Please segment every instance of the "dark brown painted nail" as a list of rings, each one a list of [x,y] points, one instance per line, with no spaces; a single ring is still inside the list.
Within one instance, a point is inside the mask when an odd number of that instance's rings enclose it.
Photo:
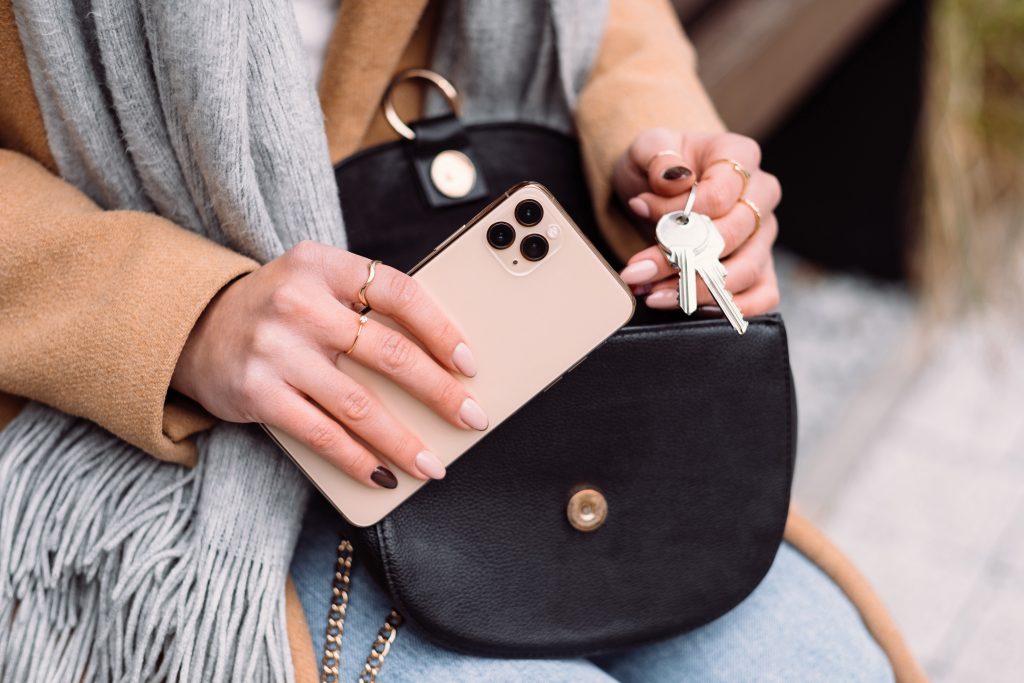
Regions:
[[[398,483],[394,473],[384,466],[377,466],[371,475],[371,479],[377,484],[384,488],[391,489],[395,489]]]
[[[674,166],[667,169],[663,172],[663,179],[668,180],[675,180],[688,177],[692,175],[692,171],[684,166]]]

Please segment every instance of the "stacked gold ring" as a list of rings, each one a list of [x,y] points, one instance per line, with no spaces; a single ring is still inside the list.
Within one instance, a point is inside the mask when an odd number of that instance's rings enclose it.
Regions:
[[[383,262],[379,260],[371,260],[368,265],[368,276],[358,292],[357,297],[364,313],[358,319],[358,325],[352,342],[348,349],[343,352],[345,356],[351,355],[358,341],[364,326],[368,323],[368,318],[365,313],[370,307],[369,303],[366,297],[367,290],[370,285],[375,279],[377,266]]]
[[[366,293],[369,286],[374,280],[377,266],[383,262],[379,260],[373,260],[369,262],[369,272],[366,280],[358,292],[358,299],[364,308],[370,307],[366,297]]]
[[[755,227],[750,235],[751,237],[757,233],[761,226],[762,220],[762,214],[758,207],[752,200],[741,197],[737,202],[745,205],[752,210],[755,218]]]
[[[349,347],[343,354],[347,356],[351,355],[355,348],[364,326],[365,326],[368,321],[368,317],[364,314],[359,317],[354,339]]]
[[[702,178],[712,166],[720,164],[728,164],[734,171],[740,175],[742,183],[741,190],[739,194],[741,198],[745,193],[751,174],[739,162],[732,159],[721,158],[712,161],[706,165],[702,174]]]

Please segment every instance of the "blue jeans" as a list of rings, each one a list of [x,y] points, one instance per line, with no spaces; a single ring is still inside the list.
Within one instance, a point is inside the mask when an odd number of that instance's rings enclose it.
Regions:
[[[381,683],[445,683],[457,681],[576,683],[651,682],[726,682],[773,681],[796,683],[816,681],[871,682],[893,681],[893,673],[886,658],[865,628],[856,609],[824,573],[789,546],[784,544],[765,579],[746,600],[726,615],[695,631],[625,652],[590,659],[528,660],[473,657],[445,650],[430,643],[413,623],[401,625],[394,645],[381,670]],[[305,517],[291,570],[309,626],[318,661],[322,651],[339,533],[336,512],[315,492]],[[355,681],[377,632],[390,610],[389,598],[368,573],[357,555],[353,564],[352,586],[344,631],[340,681]]]

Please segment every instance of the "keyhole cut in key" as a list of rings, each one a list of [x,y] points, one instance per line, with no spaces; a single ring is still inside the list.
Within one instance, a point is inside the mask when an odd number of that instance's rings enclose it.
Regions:
[[[689,223],[689,216],[684,215],[680,215],[675,218],[677,224],[686,225]]]

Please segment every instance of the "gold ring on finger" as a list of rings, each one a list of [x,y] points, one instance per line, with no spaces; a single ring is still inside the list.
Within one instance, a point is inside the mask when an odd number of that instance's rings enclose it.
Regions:
[[[368,321],[368,317],[364,314],[359,317],[354,339],[349,347],[344,353],[345,356],[351,355],[357,343],[364,326]]]
[[[742,198],[737,201],[752,209],[755,219],[755,226],[750,236],[751,237],[757,233],[761,226],[762,220],[762,216],[761,212],[757,206],[752,200],[746,198]]]
[[[712,166],[719,164],[729,164],[733,170],[740,175],[742,184],[739,196],[742,197],[746,190],[751,175],[739,162],[732,159],[722,158],[711,161],[705,166],[702,174],[702,178]]]
[[[369,262],[369,269],[368,276],[364,283],[358,292],[358,299],[364,308],[370,307],[366,297],[366,293],[369,286],[373,281],[375,277],[376,269],[377,265],[383,262],[379,260],[373,260]]]
[[[673,156],[678,158],[682,161],[682,156],[680,152],[673,150],[669,149],[665,149],[660,151],[656,153],[651,157],[647,163],[646,168],[649,169],[650,167],[657,158],[664,156]]]

